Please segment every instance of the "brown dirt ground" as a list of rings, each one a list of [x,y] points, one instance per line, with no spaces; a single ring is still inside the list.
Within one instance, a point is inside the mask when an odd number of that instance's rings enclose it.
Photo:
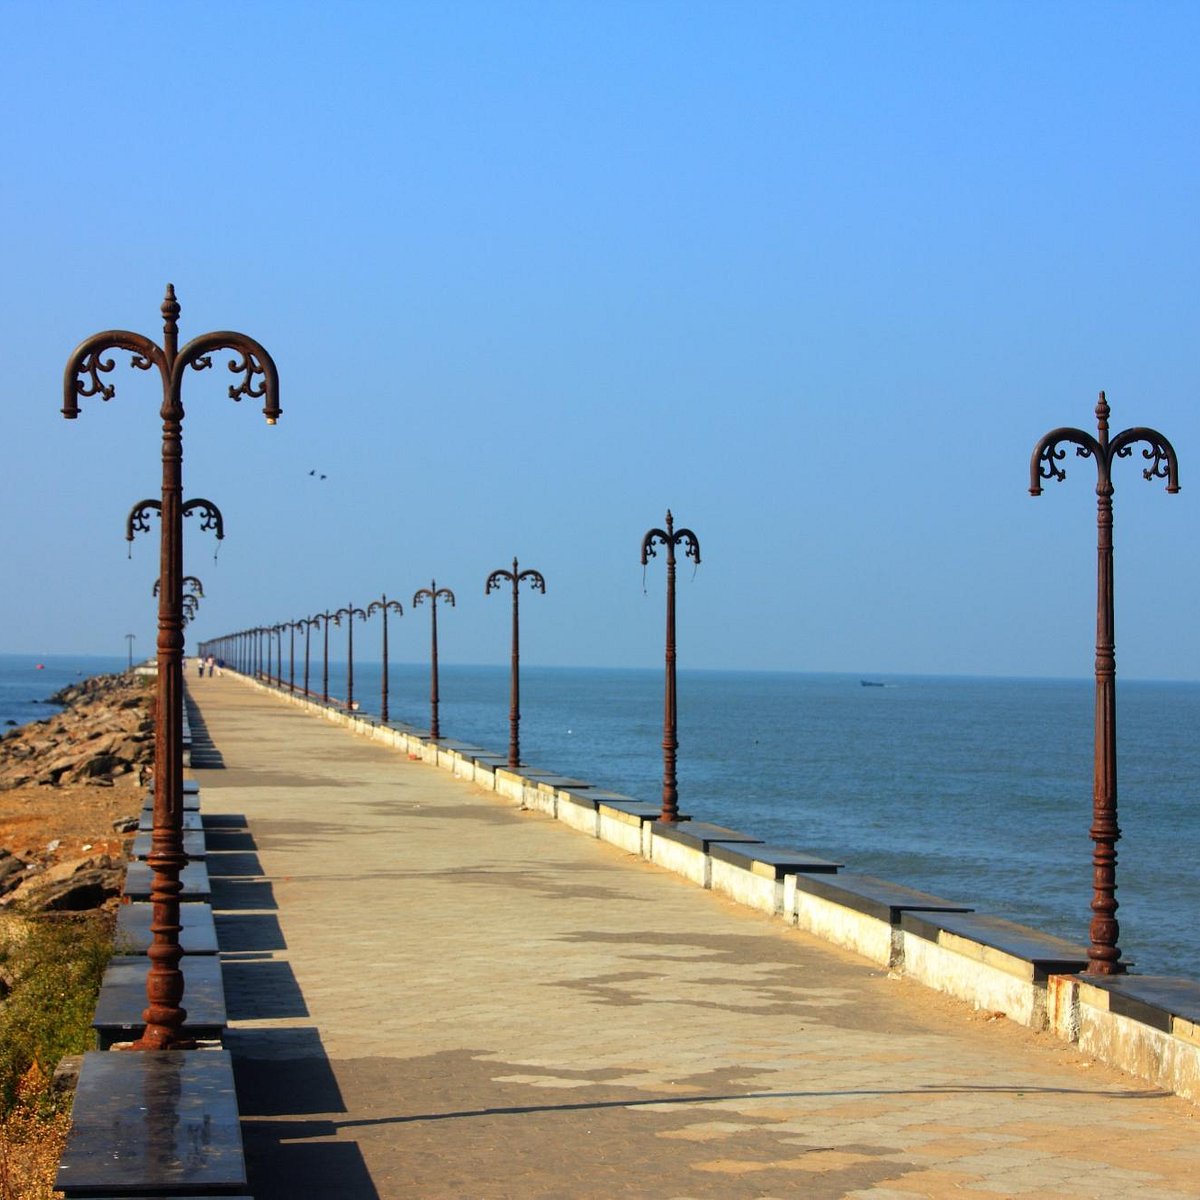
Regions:
[[[141,809],[145,788],[138,786],[131,775],[120,779],[112,786],[76,784],[59,787],[31,785],[0,792],[0,846],[24,858],[51,864],[103,854],[120,856],[133,836],[114,833],[113,822],[119,818],[136,816]],[[47,852],[47,846],[56,839],[61,843],[55,851]]]

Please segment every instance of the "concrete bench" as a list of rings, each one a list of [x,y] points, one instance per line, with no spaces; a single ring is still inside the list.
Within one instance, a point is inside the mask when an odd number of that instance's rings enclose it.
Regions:
[[[1042,1029],[1048,1026],[1047,982],[1050,975],[1078,973],[1088,965],[1087,950],[1083,946],[998,917],[977,913],[932,913],[925,911],[904,911],[900,919],[905,974],[930,987],[1008,1017],[1031,1028]]]
[[[54,1186],[70,1200],[128,1197],[231,1197],[245,1194],[247,1184],[231,1057],[225,1050],[117,1054],[90,1052],[84,1056],[73,1104],[71,1125]]]
[[[710,847],[715,843],[749,843],[762,844],[762,839],[710,823],[693,821],[675,822],[654,821],[650,828],[650,857],[653,862],[677,873],[703,887],[710,887]]]
[[[115,935],[116,952],[122,956],[146,954],[151,942],[152,904],[143,902],[122,904],[118,910]],[[212,908],[208,903],[197,902],[180,905],[180,944],[185,954],[216,954],[219,950]]]
[[[545,813],[552,817],[557,815],[557,794],[560,789],[570,788],[576,791],[586,790],[589,786],[586,782],[557,772],[524,766],[515,770],[505,765],[495,767],[495,790],[520,804],[522,807]]]
[[[908,911],[953,912],[972,912],[972,907],[867,875],[795,873],[784,878],[784,915],[792,923],[820,937],[858,953],[884,967],[898,966],[903,960],[903,944],[899,928],[901,914]]]
[[[200,829],[185,829],[183,833],[183,851],[192,860],[206,857],[206,844],[204,831]],[[145,859],[149,856],[152,846],[152,831],[142,831],[135,836],[131,849],[131,856],[135,859]]]
[[[211,900],[211,886],[206,866],[202,860],[187,863],[179,874],[183,889],[179,896],[181,903]],[[134,860],[127,867],[123,898],[130,901],[150,899],[153,872],[147,862]]]
[[[601,801],[636,803],[632,798],[622,794],[588,786],[584,787],[565,786],[558,789],[556,795],[556,815],[559,820],[571,827],[594,837],[599,836],[599,805]]]
[[[784,905],[784,881],[787,875],[799,872],[830,874],[836,873],[844,864],[833,862],[806,852],[776,845],[714,841],[709,847],[711,889],[726,895],[740,903],[771,913],[782,913]]]
[[[1052,1028],[1061,1036],[1077,1041],[1082,1051],[1196,1102],[1200,1102],[1200,983],[1175,977],[1128,974],[1115,976],[1081,975],[1051,977],[1049,1003]]]
[[[629,798],[616,800],[597,799],[597,837],[631,853],[650,858],[650,827],[661,815],[661,805]]]
[[[145,1028],[142,1014],[147,1005],[146,980],[151,962],[144,954],[112,957],[102,979],[92,1026],[96,1033],[100,1050],[108,1050],[114,1043],[136,1040]],[[186,1035],[203,1041],[221,1038],[227,1023],[227,1017],[220,961],[214,955],[185,955],[179,964],[186,984],[182,1007],[187,1011]]]

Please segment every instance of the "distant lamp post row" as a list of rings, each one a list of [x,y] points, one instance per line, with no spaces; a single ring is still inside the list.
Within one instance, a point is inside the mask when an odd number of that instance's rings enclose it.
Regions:
[[[1116,743],[1115,642],[1114,634],[1112,466],[1115,459],[1131,457],[1135,444],[1144,443],[1142,458],[1148,465],[1141,471],[1145,480],[1166,479],[1168,494],[1179,492],[1177,456],[1169,441],[1154,429],[1136,426],[1110,437],[1108,424],[1110,409],[1102,391],[1095,409],[1099,437],[1074,427],[1060,427],[1044,435],[1034,448],[1030,466],[1030,494],[1040,496],[1043,480],[1062,481],[1067,473],[1060,464],[1067,454],[1063,444],[1074,444],[1076,457],[1094,459],[1097,470],[1097,615],[1096,622],[1093,823],[1089,833],[1094,844],[1092,917],[1089,928],[1088,973],[1104,975],[1121,974],[1127,968],[1120,960],[1116,891],[1116,845],[1121,833],[1118,825]]]
[[[85,339],[72,353],[65,368],[62,413],[69,420],[79,416],[79,398],[112,399],[116,389],[101,378],[114,369],[113,351],[130,352],[132,368],[143,371],[157,369],[162,385],[162,499],[151,503],[161,517],[157,659],[158,665],[153,824],[150,855],[152,916],[144,1032],[134,1045],[143,1050],[178,1049],[190,1044],[183,1032],[186,1016],[179,936],[180,873],[187,861],[182,842],[182,684],[183,625],[182,464],[183,382],[187,371],[211,369],[215,352],[230,351],[234,356],[228,365],[238,381],[227,389],[232,399],[263,398],[266,421],[273,425],[280,414],[277,369],[262,345],[243,334],[224,331],[203,334],[178,347],[179,304],[170,284],[161,307],[164,324],[162,346],[139,334],[121,330],[104,331]]]

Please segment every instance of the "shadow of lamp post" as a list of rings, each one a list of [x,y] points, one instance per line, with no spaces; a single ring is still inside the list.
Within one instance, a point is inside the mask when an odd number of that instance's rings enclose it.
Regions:
[[[381,693],[381,721],[386,724],[389,720],[389,665],[388,616],[389,610],[402,617],[403,609],[399,601],[389,600],[384,593],[379,600],[370,602],[367,609],[368,617],[378,611],[382,617],[382,670]]]
[[[225,331],[201,334],[179,349],[177,320],[181,309],[170,284],[161,307],[164,327],[162,347],[140,334],[114,329],[88,337],[74,350],[65,368],[62,414],[69,420],[78,417],[80,398],[112,399],[116,389],[101,378],[115,367],[112,351],[128,351],[135,370],[158,370],[162,386],[161,591],[159,600],[157,650],[158,671],[153,824],[150,856],[152,917],[144,1033],[133,1045],[139,1050],[177,1049],[188,1042],[181,1033],[187,1014],[181,1003],[185,983],[180,968],[179,874],[187,861],[182,842],[182,506],[182,388],[186,371],[210,369],[214,352],[232,351],[229,369],[240,379],[227,390],[231,399],[263,398],[266,421],[273,425],[280,414],[277,369],[262,345],[243,334]]]
[[[1110,438],[1108,423],[1110,410],[1103,391],[1095,408],[1098,438],[1078,428],[1060,427],[1044,435],[1034,448],[1030,466],[1030,495],[1041,495],[1043,480],[1063,481],[1067,472],[1058,464],[1067,456],[1063,443],[1074,444],[1076,457],[1094,459],[1097,470],[1097,574],[1093,823],[1089,833],[1093,843],[1093,892],[1087,974],[1118,975],[1127,969],[1120,959],[1116,890],[1117,843],[1119,837],[1117,792],[1114,598],[1113,587],[1113,519],[1111,467],[1116,458],[1130,458],[1135,444],[1145,443],[1141,457],[1150,464],[1141,471],[1145,480],[1166,479],[1168,494],[1179,492],[1177,456],[1169,441],[1157,430],[1135,426]]]
[[[653,528],[644,535],[641,550],[641,564],[646,567],[649,557],[656,557],[655,544],[665,545],[667,553],[667,594],[663,754],[664,767],[661,820],[665,822],[679,821],[676,768],[677,748],[675,604],[676,546],[684,545],[686,557],[690,557],[698,565],[700,561],[700,548],[695,534],[689,529],[674,530],[672,512],[666,512],[666,529]]]
[[[440,737],[439,714],[439,684],[437,606],[439,598],[455,607],[455,595],[449,588],[439,588],[433,579],[429,588],[423,588],[414,593],[413,607],[420,606],[425,599],[430,600],[431,616],[431,645],[430,738],[437,741]]]
[[[527,581],[532,590],[545,594],[546,587],[544,578],[539,571],[530,569],[520,571],[515,556],[511,571],[500,569],[490,572],[485,585],[485,596],[500,588],[503,581],[508,581],[512,587],[510,699],[508,765],[515,770],[520,764],[519,731],[520,713],[519,694],[519,589],[521,581]]]

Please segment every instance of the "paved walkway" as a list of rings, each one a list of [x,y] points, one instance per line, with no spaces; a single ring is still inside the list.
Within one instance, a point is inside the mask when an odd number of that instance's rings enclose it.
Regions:
[[[210,836],[210,859],[251,1185],[256,1200],[413,1198],[794,1198],[1035,1195],[1173,1200],[1200,1195],[1200,1124],[1195,1107],[1085,1059],[1053,1039],[970,1010],[537,814],[516,812],[506,801],[227,678],[188,681],[224,768],[198,770],[205,814],[231,814],[228,830]]]

